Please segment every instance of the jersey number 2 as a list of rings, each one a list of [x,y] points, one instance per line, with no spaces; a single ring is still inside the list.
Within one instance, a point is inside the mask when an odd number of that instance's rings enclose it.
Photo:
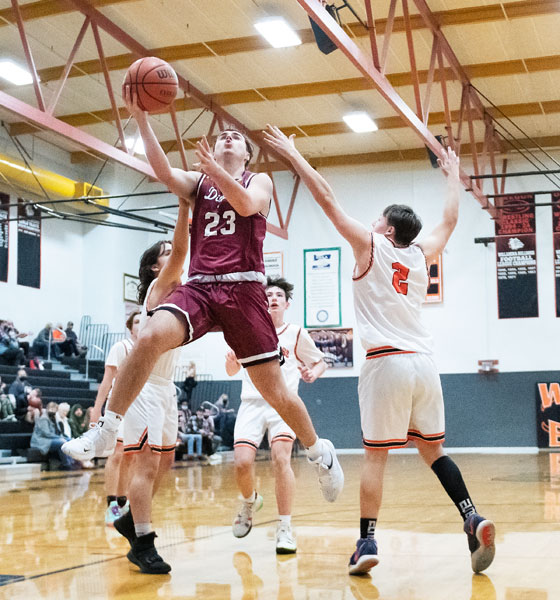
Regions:
[[[219,229],[218,228],[220,224],[220,216],[218,213],[210,212],[205,213],[205,218],[208,222],[205,228],[204,235],[206,237],[214,236],[219,234],[226,235],[231,235],[235,233],[235,221],[236,213],[232,210],[228,210],[223,213],[223,217],[226,221],[225,225]]]
[[[407,295],[408,289],[408,285],[407,281],[409,273],[409,269],[400,263],[396,262],[391,264],[394,271],[392,282],[394,288],[399,294]]]

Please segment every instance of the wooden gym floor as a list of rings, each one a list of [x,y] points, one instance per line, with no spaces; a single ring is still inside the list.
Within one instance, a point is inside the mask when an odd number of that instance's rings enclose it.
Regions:
[[[479,511],[497,523],[497,558],[484,575],[472,575],[466,540],[458,513],[439,486],[436,478],[414,454],[393,454],[389,459],[383,507],[377,528],[381,563],[366,577],[349,577],[345,568],[357,537],[360,455],[345,455],[340,458],[346,474],[346,488],[335,505],[323,502],[313,470],[300,457],[294,461],[297,483],[294,523],[298,541],[298,554],[277,558],[274,548],[275,517],[274,484],[269,461],[258,461],[259,488],[266,501],[249,536],[238,541],[231,533],[231,521],[237,506],[232,463],[206,466],[181,463],[171,472],[156,500],[154,517],[159,552],[174,568],[168,577],[141,574],[126,558],[127,542],[103,524],[104,504],[102,470],[80,473],[45,473],[40,479],[0,482],[0,599],[178,599],[285,599],[482,600],[560,600],[560,454],[486,455],[455,455]]]

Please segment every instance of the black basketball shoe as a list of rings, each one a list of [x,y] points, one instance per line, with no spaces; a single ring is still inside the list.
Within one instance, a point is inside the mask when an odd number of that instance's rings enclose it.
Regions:
[[[134,540],[131,546],[131,550],[128,552],[127,557],[132,563],[138,566],[143,573],[154,574],[167,574],[171,570],[171,566],[163,560],[157,551],[154,544],[154,540],[156,536],[155,531],[139,537]]]

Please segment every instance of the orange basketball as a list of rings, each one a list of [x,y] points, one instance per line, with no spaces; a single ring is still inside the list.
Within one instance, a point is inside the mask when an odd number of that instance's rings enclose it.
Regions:
[[[42,407],[42,403],[41,398],[39,398],[35,396],[31,396],[28,400],[28,406],[31,407],[41,409]]]
[[[134,62],[127,71],[123,84],[123,96],[126,87],[132,87],[138,99],[138,106],[149,113],[153,114],[166,111],[176,97],[178,90],[178,78],[173,68],[166,62],[156,57],[145,57]]]

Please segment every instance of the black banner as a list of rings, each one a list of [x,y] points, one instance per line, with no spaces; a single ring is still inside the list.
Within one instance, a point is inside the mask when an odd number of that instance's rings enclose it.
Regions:
[[[537,264],[536,252],[535,201],[533,194],[512,194],[497,199],[497,207],[502,207],[499,220],[495,225],[498,296],[498,315],[500,319],[538,317]]]
[[[555,281],[556,307],[556,316],[560,318],[560,192],[552,192],[552,200],[553,204],[552,209],[553,237],[554,259]]]
[[[548,383],[537,383],[536,403],[537,413],[537,443],[539,448],[553,448],[560,451],[560,383],[556,382]]]
[[[18,247],[17,284],[35,288],[40,288],[41,275],[41,229],[40,210],[22,199],[18,197]]]
[[[8,206],[10,197],[6,194],[0,192],[0,282],[7,282],[8,278],[9,243],[9,224],[8,220],[9,216],[9,210]]]

